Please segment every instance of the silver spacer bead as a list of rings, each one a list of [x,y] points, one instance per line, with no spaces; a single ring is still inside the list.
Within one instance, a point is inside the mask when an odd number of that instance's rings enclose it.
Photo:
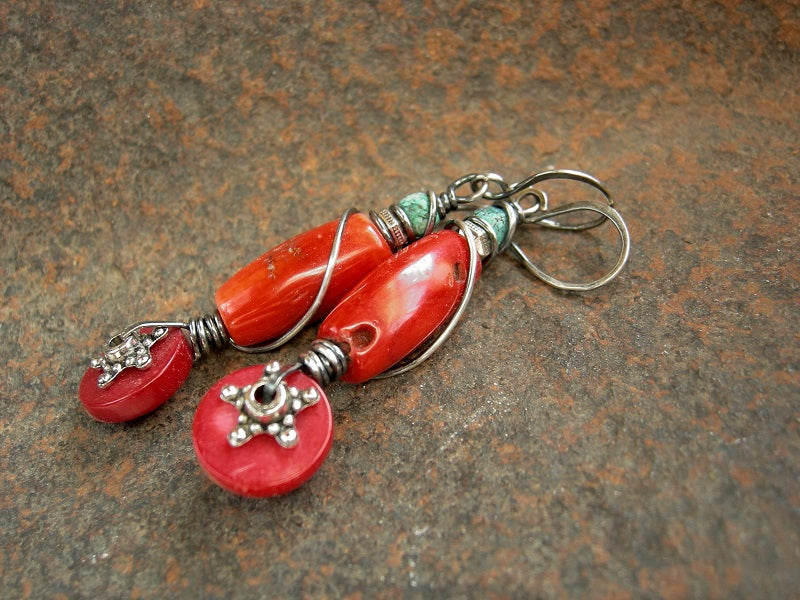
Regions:
[[[490,226],[481,220],[481,223],[475,222],[479,220],[471,216],[463,222],[472,234],[475,241],[478,254],[481,260],[493,254],[497,246],[497,241]]]
[[[398,220],[393,212],[389,209],[383,209],[378,212],[370,211],[369,215],[394,253],[409,244],[409,238],[402,223]]]

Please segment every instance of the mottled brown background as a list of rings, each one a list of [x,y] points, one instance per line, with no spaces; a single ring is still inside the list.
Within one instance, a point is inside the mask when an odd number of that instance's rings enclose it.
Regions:
[[[788,598],[800,588],[800,383],[798,375],[798,196],[800,192],[800,10],[795,2],[504,2],[234,3],[197,0],[176,3],[4,2],[0,5],[0,191],[2,283],[0,455],[2,462],[0,597],[124,597],[545,597]],[[208,482],[194,460],[190,432],[194,404],[220,375],[256,360],[233,352],[199,365],[172,401],[141,422],[114,427],[90,421],[76,400],[77,385],[89,357],[113,329],[146,317],[185,318],[210,309],[213,290],[237,267],[294,233],[336,217],[347,207],[379,208],[425,186],[440,190],[460,174],[491,169],[514,180],[550,166],[585,169],[607,182],[635,240],[628,269],[611,286],[583,295],[554,292],[504,256],[487,269],[464,321],[445,347],[421,369],[393,380],[330,387],[336,434],[330,457],[311,482],[286,498],[258,501],[234,497]],[[523,237],[543,261],[569,275],[590,275],[614,255],[610,234],[558,235],[539,231]],[[314,335],[310,330],[277,355],[291,359]]]

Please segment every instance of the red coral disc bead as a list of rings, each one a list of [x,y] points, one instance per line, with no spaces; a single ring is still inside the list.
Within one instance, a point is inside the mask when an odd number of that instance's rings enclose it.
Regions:
[[[174,394],[189,374],[193,361],[193,351],[189,342],[179,329],[171,329],[165,337],[155,343],[150,349],[152,359],[150,364],[146,369],[126,368],[104,388],[98,387],[98,378],[103,371],[98,368],[88,368],[81,381],[79,389],[79,398],[85,408],[92,417],[99,421],[113,423],[128,421],[142,416],[156,409]],[[143,329],[143,333],[149,333],[150,329]]]
[[[221,390],[230,385],[241,387],[255,383],[263,375],[264,365],[254,365],[228,375],[215,384],[200,401],[193,423],[193,443],[199,463],[213,481],[234,494],[256,497],[274,496],[292,491],[308,480],[324,461],[331,447],[333,431],[333,420],[330,405],[321,387],[312,379],[298,371],[285,377],[288,384],[301,389],[312,387],[321,395],[317,403],[303,410],[296,416],[297,445],[284,449],[270,434],[257,435],[239,447],[231,446],[227,435],[236,428],[239,414],[234,406],[220,399]]]

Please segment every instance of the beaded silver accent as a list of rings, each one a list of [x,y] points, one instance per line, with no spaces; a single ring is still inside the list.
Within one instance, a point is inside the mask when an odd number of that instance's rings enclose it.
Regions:
[[[473,203],[483,198],[488,190],[490,181],[494,181],[499,176],[489,175],[470,174],[462,177],[451,183],[445,192],[437,194],[429,190],[425,192],[429,199],[429,213],[423,236],[431,234],[436,224],[436,219],[443,220],[448,213]],[[378,211],[370,211],[369,215],[392,250],[396,252],[417,239],[411,220],[402,208],[396,204],[392,204],[389,208]],[[459,195],[458,189],[468,184],[472,187],[471,193],[467,195]]]
[[[378,212],[372,211],[369,213],[372,220],[376,225],[384,238],[389,244],[393,253],[409,244],[409,238],[404,228],[391,209],[383,209]]]
[[[120,372],[128,368],[145,369],[150,366],[152,359],[150,348],[167,334],[167,327],[158,326],[148,333],[144,333],[138,327],[124,335],[120,334],[111,338],[108,343],[108,349],[103,352],[100,357],[91,360],[90,364],[91,368],[99,368],[103,371],[98,377],[97,386],[103,388],[110,384]]]
[[[308,407],[317,403],[321,397],[318,391],[314,387],[301,390],[289,385],[284,381],[284,377],[295,370],[296,366],[285,369],[276,361],[265,366],[264,376],[253,384],[240,387],[233,385],[226,386],[220,393],[220,399],[236,407],[239,413],[236,428],[228,434],[229,445],[236,447],[241,446],[257,435],[269,434],[284,448],[291,448],[297,444],[298,436],[295,424],[295,415]]]
[[[493,254],[494,249],[497,245],[496,240],[492,238],[493,231],[489,225],[482,222],[478,224],[475,218],[470,216],[463,222],[470,231],[475,241],[477,253],[481,260]]]
[[[166,336],[170,328],[178,328],[183,330],[192,346],[195,362],[212,351],[221,351],[232,342],[219,314],[216,312],[191,319],[187,322],[177,321],[147,321],[133,324],[111,338],[107,343],[107,348],[101,355],[90,362],[91,368],[99,368],[104,371],[98,377],[97,385],[101,388],[108,386],[121,372],[128,368],[147,369],[152,363],[151,347]],[[147,328],[152,330],[148,333],[142,330]]]

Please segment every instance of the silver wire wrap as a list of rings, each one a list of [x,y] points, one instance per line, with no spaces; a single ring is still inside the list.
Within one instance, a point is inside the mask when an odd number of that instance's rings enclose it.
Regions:
[[[224,350],[230,344],[230,337],[219,314],[214,312],[191,319],[187,322],[179,321],[143,321],[128,326],[123,330],[111,337],[106,346],[110,348],[123,346],[127,340],[134,336],[144,328],[165,329],[178,328],[183,330],[191,345],[193,352],[193,358],[195,362],[209,353]]]
[[[330,340],[318,339],[311,343],[311,349],[299,356],[299,364],[304,372],[323,387],[339,378],[347,370],[349,359],[345,351],[337,344]]]
[[[290,340],[310,322],[321,305],[329,287],[339,255],[346,225],[350,217],[357,211],[351,207],[341,217],[332,243],[326,266],[316,296],[304,314],[286,333],[274,340],[254,346],[241,346],[232,340],[218,312],[203,315],[187,321],[147,321],[134,324],[112,337],[107,346],[117,346],[143,327],[180,328],[184,330],[192,346],[195,361],[214,351],[219,351],[229,346],[246,353],[261,353],[276,349]],[[370,216],[394,252],[411,242],[416,238],[410,219],[398,205],[393,205],[377,213],[370,211]],[[435,227],[437,214],[442,219],[449,211],[476,200],[489,188],[485,185],[469,196],[459,196],[455,191],[462,185],[474,182],[476,176],[470,175],[453,182],[445,193],[438,196],[429,191],[430,209],[424,235],[431,233]],[[338,371],[341,360],[339,354],[331,355],[331,351],[322,346],[324,360],[315,361],[310,358],[309,369],[324,379],[341,375]],[[332,363],[325,362],[330,354]]]
[[[378,376],[382,378],[404,373],[419,365],[444,343],[460,319],[472,294],[477,276],[477,262],[483,260],[486,265],[498,254],[508,249],[534,275],[550,285],[562,290],[587,291],[604,285],[616,277],[627,262],[630,251],[630,234],[622,217],[613,207],[613,200],[601,182],[587,173],[569,170],[551,170],[533,175],[517,183],[508,184],[500,176],[493,173],[465,175],[451,183],[445,192],[438,195],[428,190],[429,210],[424,235],[431,233],[435,227],[437,218],[442,219],[450,212],[481,200],[489,200],[506,212],[509,228],[504,242],[500,245],[493,227],[484,220],[473,215],[463,221],[452,221],[444,227],[458,228],[468,243],[470,255],[470,267],[464,294],[455,312],[439,335],[414,359]],[[596,227],[607,220],[615,226],[622,242],[622,247],[613,268],[599,279],[586,283],[563,282],[544,272],[534,264],[513,238],[519,223],[536,224],[553,229],[579,231]],[[147,321],[134,324],[112,337],[108,344],[109,348],[120,346],[141,328],[150,327],[180,328],[184,330],[192,346],[195,361],[212,352],[219,351],[229,346],[248,353],[266,352],[277,348],[296,335],[313,317],[321,305],[330,284],[339,254],[346,224],[355,210],[351,208],[340,219],[317,295],[305,313],[291,329],[277,339],[259,346],[240,346],[232,341],[218,312],[203,315],[187,321]],[[342,348],[328,340],[317,340],[292,369],[301,368],[322,385],[339,378],[346,370],[349,360]],[[571,203],[556,209],[549,209],[547,193],[534,187],[537,183],[556,179],[572,180],[591,186],[604,194],[607,204],[587,201]],[[370,211],[369,215],[394,252],[416,239],[410,219],[397,204],[378,212]],[[560,223],[555,217],[578,211],[596,212],[599,216],[595,219],[575,224]],[[528,195],[537,198],[533,206],[524,209],[518,202]],[[458,189],[468,184],[472,193],[467,195],[459,194]],[[501,189],[498,193],[488,191],[492,183]]]
[[[218,312],[203,315],[190,320],[187,324],[186,330],[194,352],[195,361],[206,355],[212,352],[217,352],[225,349],[230,344],[231,339]]]
[[[464,221],[451,221],[444,226],[458,229],[468,243],[470,258],[469,274],[461,301],[446,325],[426,348],[411,360],[381,374],[375,378],[385,378],[404,373],[420,365],[442,345],[452,332],[461,318],[472,294],[477,276],[477,263],[482,260],[487,264],[498,254],[508,249],[536,276],[553,287],[574,291],[587,291],[604,285],[617,276],[627,262],[630,249],[630,236],[626,225],[620,214],[612,207],[613,201],[605,188],[596,178],[578,171],[556,170],[536,174],[516,184],[508,184],[498,175],[492,173],[466,176],[454,182],[455,188],[468,182],[473,190],[471,202],[480,199],[492,200],[496,206],[504,210],[508,218],[508,232],[502,244],[498,241],[494,228],[485,220],[472,214]],[[533,264],[525,253],[513,239],[519,224],[537,224],[554,229],[578,231],[598,226],[607,220],[611,221],[619,234],[622,245],[617,261],[610,271],[597,280],[585,283],[564,282],[549,275]],[[533,187],[536,183],[555,179],[566,179],[586,184],[600,191],[606,199],[607,204],[589,201],[571,203],[555,209],[549,209],[547,193]],[[578,211],[588,211],[600,214],[598,218],[574,225],[561,223],[554,218]],[[529,195],[536,199],[535,205],[524,209],[516,199],[508,200],[518,195],[522,198]],[[496,184],[502,190],[498,193],[488,192],[489,184]]]
[[[508,250],[534,275],[546,283],[558,289],[570,291],[588,291],[602,286],[614,279],[626,264],[630,251],[630,234],[622,217],[613,207],[614,202],[604,185],[591,175],[576,170],[551,170],[535,174],[517,183],[508,184],[498,175],[491,173],[475,177],[469,183],[476,194],[483,191],[482,198],[494,201],[494,205],[505,210],[509,219],[509,230],[502,247],[497,247],[497,240],[493,228],[480,217],[469,216],[467,222],[483,231],[493,249],[484,262],[488,263],[496,254]],[[568,231],[584,231],[598,226],[609,220],[620,235],[621,247],[617,260],[611,270],[596,280],[579,283],[562,281],[546,273],[532,262],[525,252],[513,239],[518,223],[534,224],[553,229]],[[548,195],[534,185],[549,180],[569,180],[584,184],[596,189],[604,196],[606,203],[591,201],[573,202],[555,209],[550,209]],[[599,217],[581,223],[569,224],[558,221],[555,217],[577,212],[595,212]],[[519,202],[527,196],[532,196],[537,200],[531,207],[523,208]],[[500,192],[488,192],[487,181],[500,187]]]

